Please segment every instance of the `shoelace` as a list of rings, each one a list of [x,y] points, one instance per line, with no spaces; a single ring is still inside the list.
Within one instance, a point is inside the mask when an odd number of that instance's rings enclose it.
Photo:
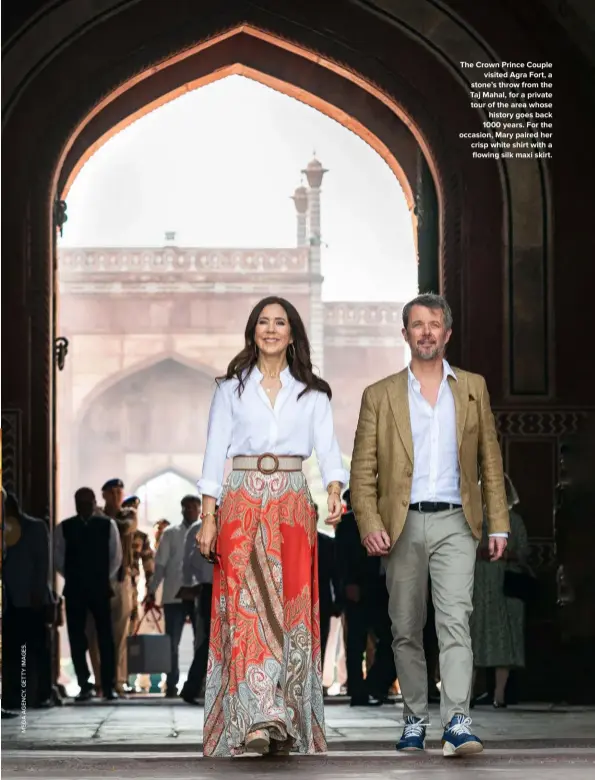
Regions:
[[[424,727],[421,721],[413,721],[411,722],[406,722],[403,736],[405,739],[413,737],[422,737],[424,734]]]
[[[466,717],[450,725],[448,730],[452,733],[457,736],[463,735],[463,734],[467,735],[471,734],[469,727],[472,722],[472,718]]]

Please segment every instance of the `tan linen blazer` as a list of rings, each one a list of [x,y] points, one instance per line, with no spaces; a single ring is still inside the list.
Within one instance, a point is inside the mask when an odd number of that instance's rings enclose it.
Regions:
[[[364,391],[355,439],[350,478],[351,500],[362,540],[371,532],[387,530],[393,547],[404,527],[411,496],[414,457],[408,396],[408,368],[369,387]],[[509,532],[510,528],[501,454],[485,380],[479,375],[453,368],[456,378],[449,376],[448,381],[454,397],[463,512],[474,536],[481,539],[484,502],[486,507],[489,533]],[[481,489],[478,483],[481,469]]]

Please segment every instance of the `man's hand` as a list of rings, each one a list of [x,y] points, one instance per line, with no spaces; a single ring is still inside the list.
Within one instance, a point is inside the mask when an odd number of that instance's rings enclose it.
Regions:
[[[370,556],[384,556],[390,551],[390,538],[385,530],[369,533],[363,540],[363,545]]]
[[[506,549],[507,545],[508,539],[504,537],[495,537],[493,536],[489,538],[489,557],[491,561],[495,561],[501,559]]]

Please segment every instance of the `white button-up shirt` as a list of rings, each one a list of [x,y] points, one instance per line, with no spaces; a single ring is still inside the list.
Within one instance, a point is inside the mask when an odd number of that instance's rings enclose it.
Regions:
[[[434,407],[422,396],[420,383],[408,367],[408,396],[414,455],[414,462],[411,495],[411,504],[426,501],[461,504],[460,475],[456,422],[456,413],[453,394],[448,381],[449,375],[458,381],[456,375],[447,361],[443,359],[443,378],[439,389],[437,401]],[[489,536],[508,537],[507,533],[496,533]]]
[[[183,562],[185,541],[189,526],[183,522],[177,525],[171,525],[164,530],[155,556],[155,570],[148,587],[149,592],[154,596],[162,581],[163,583],[162,604],[181,603],[180,599],[175,597],[183,584]]]
[[[408,368],[408,395],[414,454],[414,461],[411,502],[431,501],[461,504],[460,477],[456,428],[456,415],[453,395],[448,382],[448,376],[452,376],[456,381],[456,375],[446,360],[443,360],[443,378],[439,389],[437,401],[434,407],[422,396],[420,383]]]
[[[238,379],[223,381],[215,391],[210,411],[207,442],[202,474],[197,486],[200,493],[218,499],[221,494],[226,459],[241,455],[253,456],[268,453],[309,458],[315,449],[325,488],[334,480],[347,485],[348,473],[343,467],[341,453],[334,431],[331,405],[327,395],[317,391],[309,391],[297,400],[305,385],[294,378],[288,366],[280,375],[281,385],[274,407],[261,384],[263,374],[255,367],[246,382],[242,395],[238,396]]]

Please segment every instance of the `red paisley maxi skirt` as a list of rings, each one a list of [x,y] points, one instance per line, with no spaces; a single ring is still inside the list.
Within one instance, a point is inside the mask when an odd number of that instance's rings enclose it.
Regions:
[[[233,471],[225,487],[219,514],[218,559],[214,572],[211,633],[205,696],[204,755],[218,757],[236,756],[244,753],[246,736],[255,729],[269,729],[272,747],[281,746],[302,754],[326,752],[320,639],[316,513],[303,472],[292,472],[263,475],[257,471]]]

